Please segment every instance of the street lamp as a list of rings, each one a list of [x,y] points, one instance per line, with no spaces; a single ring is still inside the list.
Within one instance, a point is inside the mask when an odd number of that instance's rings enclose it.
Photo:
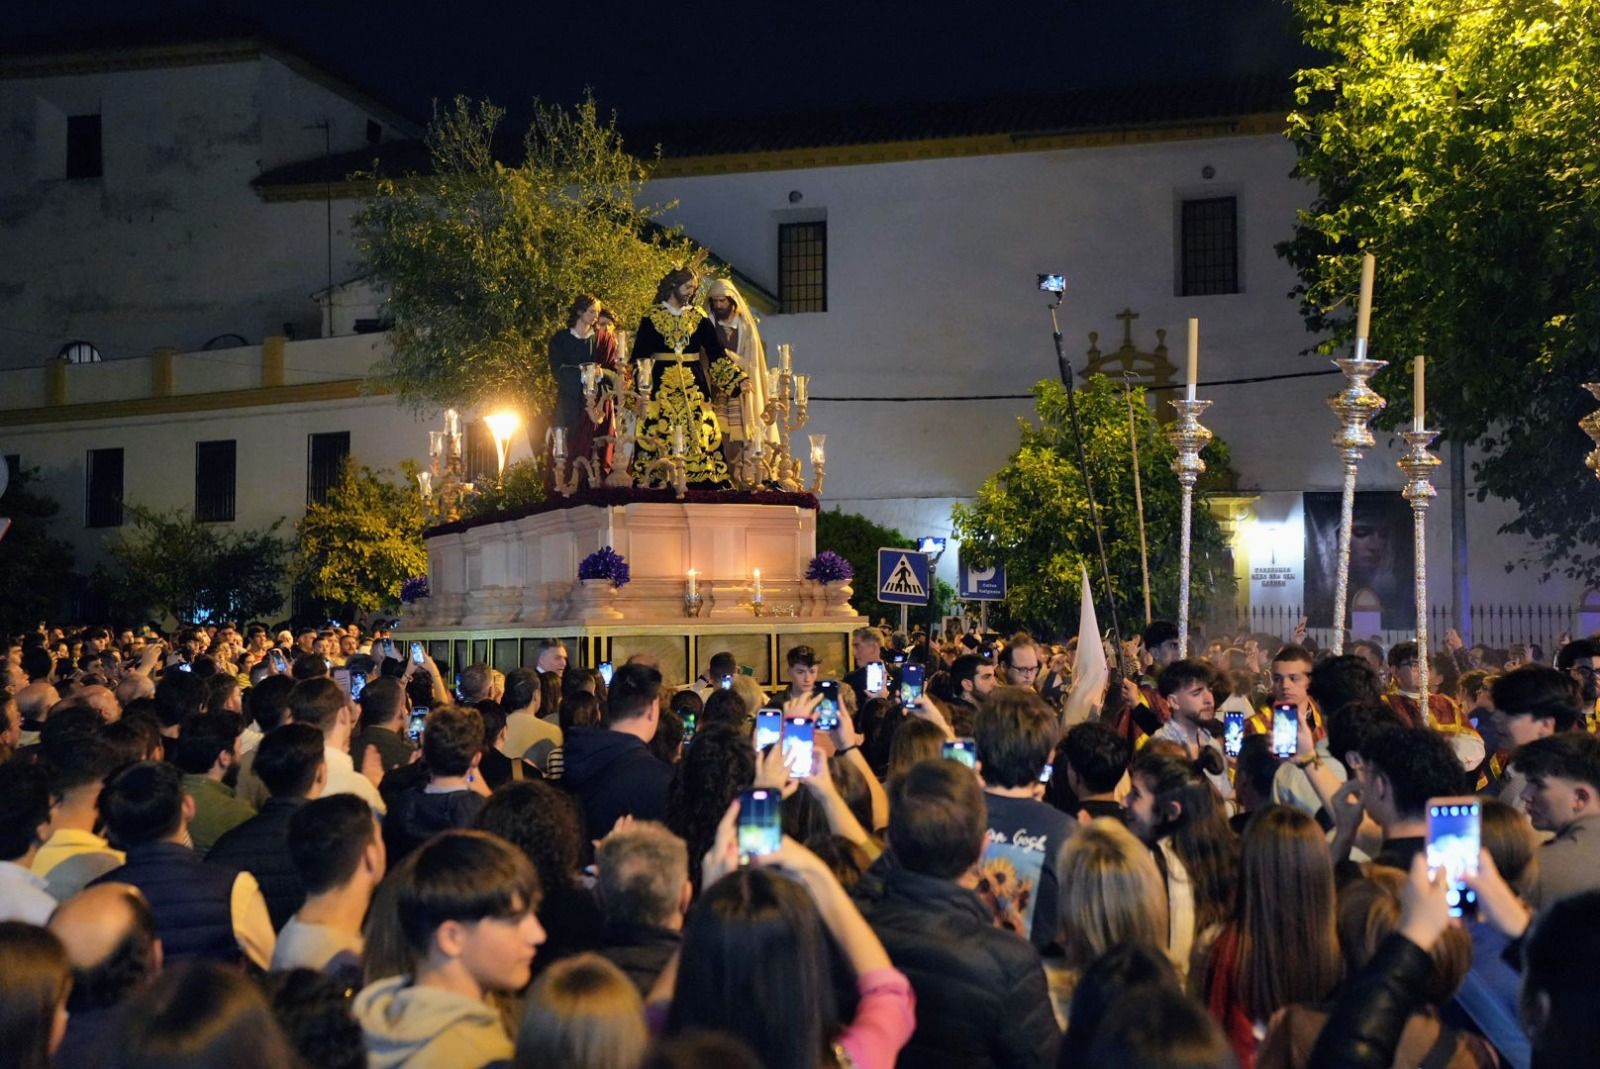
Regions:
[[[511,436],[521,427],[521,416],[513,410],[500,410],[484,417],[484,422],[489,429],[497,447],[498,475],[503,479]]]

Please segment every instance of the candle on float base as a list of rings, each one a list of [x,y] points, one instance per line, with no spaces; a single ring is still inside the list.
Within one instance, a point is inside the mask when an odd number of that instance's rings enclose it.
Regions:
[[[1425,357],[1420,354],[1415,357],[1414,366],[1414,405],[1413,430],[1419,432],[1425,430]]]
[[[1188,321],[1187,346],[1187,400],[1192,401],[1196,400],[1197,392],[1198,344],[1198,318],[1190,317]]]
[[[789,373],[792,371],[792,353],[790,345],[782,343],[779,347],[779,352],[782,372]]]
[[[761,573],[761,569],[757,568],[752,571],[753,581],[753,592],[755,600],[761,600],[763,592]]]
[[[688,593],[691,597],[698,593],[698,574],[696,570],[691,568],[687,571]]]
[[[1359,295],[1356,338],[1365,340],[1369,337],[1373,289],[1375,273],[1375,259],[1374,254],[1368,253],[1363,256]]]

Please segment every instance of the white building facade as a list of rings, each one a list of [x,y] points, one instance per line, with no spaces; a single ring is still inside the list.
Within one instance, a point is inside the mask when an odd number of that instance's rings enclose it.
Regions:
[[[694,155],[668,153],[646,195],[677,203],[670,220],[758,285],[766,345],[792,344],[798,370],[812,374],[812,432],[829,436],[826,501],[917,535],[950,535],[950,505],[969,498],[1015,447],[1030,385],[1057,372],[1040,272],[1066,275],[1068,291],[1059,315],[1067,354],[1082,370],[1093,331],[1106,351],[1128,337],[1148,353],[1160,328],[1177,355],[1187,317],[1199,317],[1205,423],[1230,445],[1241,492],[1229,502],[1237,567],[1253,604],[1299,606],[1305,564],[1300,495],[1340,486],[1326,399],[1338,377],[1280,377],[1322,370],[1290,293],[1296,278],[1275,252],[1307,200],[1279,114],[1248,112],[1043,132],[966,134]],[[91,561],[105,530],[87,525],[91,450],[122,448],[125,497],[156,509],[198,507],[198,444],[236,440],[238,499],[231,522],[252,527],[301,515],[322,435],[348,433],[348,452],[367,465],[389,469],[426,453],[425,423],[362,386],[381,345],[381,310],[345,282],[358,273],[347,232],[363,186],[319,177],[315,161],[416,132],[377,105],[289,55],[240,44],[135,60],[44,57],[0,69],[0,236],[10,253],[0,265],[0,390],[0,452],[42,472],[45,490],[63,504],[62,530]],[[1509,516],[1505,505],[1468,501],[1467,550],[1474,602],[1579,607],[1584,591],[1505,570],[1523,548],[1494,532]],[[62,122],[100,109],[101,176],[69,179]],[[1450,491],[1442,471],[1429,534],[1434,602],[1450,604]],[[1381,438],[1362,467],[1362,489],[1398,490],[1397,444]],[[92,367],[45,366],[65,344],[91,341],[107,359]],[[953,550],[940,571],[954,579]]]

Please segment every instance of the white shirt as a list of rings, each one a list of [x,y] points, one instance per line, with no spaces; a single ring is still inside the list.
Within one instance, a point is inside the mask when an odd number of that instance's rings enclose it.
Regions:
[[[1196,729],[1196,738],[1191,739],[1185,727],[1174,714],[1152,737],[1173,741],[1184,747],[1186,751],[1192,745],[1197,744],[1201,747],[1215,750],[1219,757],[1224,757],[1224,768],[1226,768],[1225,752],[1220,742],[1205,729]],[[1234,797],[1234,786],[1225,771],[1219,775],[1207,773],[1207,777],[1225,801],[1231,801]]]
[[[326,746],[324,753],[327,770],[327,781],[322,793],[323,797],[344,793],[356,795],[366,801],[379,816],[386,815],[386,806],[376,787],[365,776],[355,769],[351,755],[342,750]]]
[[[0,921],[19,921],[41,927],[46,925],[58,902],[47,892],[45,881],[26,868],[12,861],[0,861]]]

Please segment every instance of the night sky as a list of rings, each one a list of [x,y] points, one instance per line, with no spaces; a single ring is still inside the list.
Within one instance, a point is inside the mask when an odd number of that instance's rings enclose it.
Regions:
[[[291,47],[418,120],[426,120],[433,100],[460,94],[493,100],[519,113],[533,97],[570,104],[590,86],[604,108],[617,110],[624,123],[675,123],[711,113],[734,115],[799,113],[910,103],[954,101],[1095,87],[1154,85],[1292,71],[1302,60],[1286,0],[1056,0],[1052,3],[885,3],[875,0],[704,5],[636,2],[521,6],[466,0],[301,4],[239,0],[148,3],[67,1],[9,11],[2,48],[21,51],[43,43],[97,43],[257,31]]]

